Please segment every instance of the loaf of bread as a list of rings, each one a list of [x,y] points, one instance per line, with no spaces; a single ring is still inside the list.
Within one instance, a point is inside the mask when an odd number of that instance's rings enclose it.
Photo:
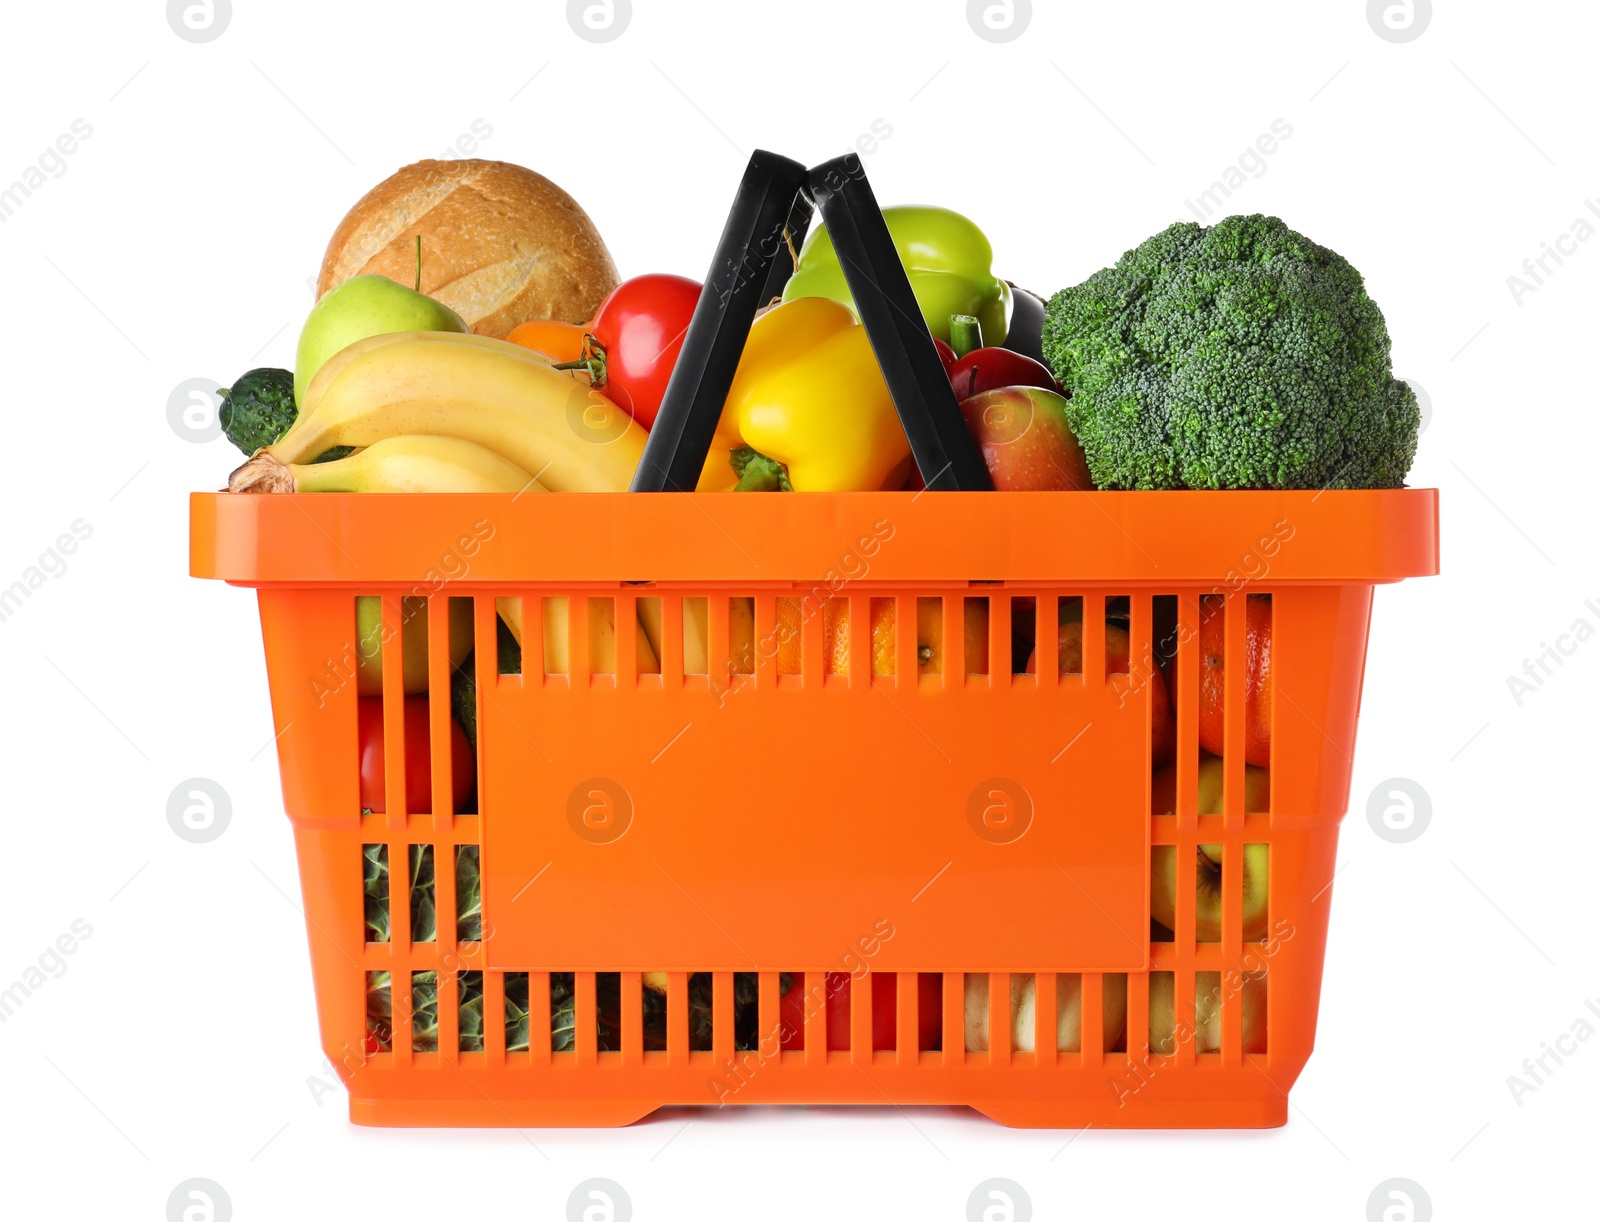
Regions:
[[[356,274],[377,273],[411,286],[416,277],[416,237],[421,236],[421,290],[455,310],[477,334],[503,338],[520,322],[537,319],[585,322],[619,280],[617,269],[599,233],[583,209],[563,189],[531,170],[505,162],[472,159],[455,161],[423,160],[400,170],[368,192],[343,219],[329,243],[318,278],[317,296]]]

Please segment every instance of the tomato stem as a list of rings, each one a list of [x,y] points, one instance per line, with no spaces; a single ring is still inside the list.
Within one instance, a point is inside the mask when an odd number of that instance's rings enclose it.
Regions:
[[[593,335],[585,333],[582,340],[582,346],[579,359],[554,364],[550,367],[559,370],[581,370],[586,371],[594,388],[604,387],[607,380],[606,351]]]

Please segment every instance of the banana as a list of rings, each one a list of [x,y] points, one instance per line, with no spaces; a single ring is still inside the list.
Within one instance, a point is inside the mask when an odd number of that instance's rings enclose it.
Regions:
[[[685,598],[682,602],[683,646],[683,673],[690,675],[708,674],[709,637],[708,630],[708,600]],[[640,623],[654,650],[654,656],[659,658],[664,629],[662,603],[659,598],[640,599],[637,604]]]
[[[525,348],[502,341],[447,333],[421,332],[385,337],[383,342],[360,341],[361,352],[333,358],[341,363],[327,382],[313,381],[294,426],[275,444],[258,452],[230,478],[230,489],[237,492],[282,484],[281,466],[305,463],[333,445],[369,446],[389,436],[419,434],[459,438],[492,450],[527,471],[552,491],[626,491],[642,454],[645,431],[619,407]]]
[[[614,674],[616,669],[615,602],[603,600],[588,600],[590,674]],[[544,673],[549,674],[570,674],[569,666],[568,598],[543,599],[543,633]],[[497,612],[521,647],[523,643],[522,599],[499,597],[496,601]],[[642,623],[636,623],[636,663],[639,673],[658,672],[657,655]]]
[[[284,491],[315,492],[438,492],[445,493],[546,491],[525,470],[494,452],[471,442],[444,436],[398,436],[384,438],[344,458],[320,464],[285,464],[289,485]]]
[[[439,338],[482,347],[493,347],[501,345],[506,341],[470,333],[446,332],[431,333],[409,332],[392,332],[371,336],[355,342],[338,351],[323,364],[307,385],[296,423],[307,414],[307,406],[319,400],[327,387],[349,363],[365,353],[392,343],[413,338],[420,334],[434,335]],[[542,354],[532,350],[526,350],[540,359],[545,359]]]

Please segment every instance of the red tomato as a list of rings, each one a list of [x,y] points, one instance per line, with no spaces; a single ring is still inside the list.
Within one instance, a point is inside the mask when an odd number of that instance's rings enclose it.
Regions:
[[[408,813],[427,813],[431,807],[432,795],[429,708],[428,696],[413,696],[404,699],[404,733],[406,748],[406,793]],[[386,812],[384,745],[381,697],[358,699],[359,791],[361,808],[376,813]],[[460,811],[470,794],[475,772],[473,752],[460,726],[451,719],[451,787],[453,809]]]
[[[702,289],[699,283],[684,277],[666,274],[647,274],[623,282],[608,295],[596,312],[588,329],[605,353],[605,380],[598,388],[647,428],[653,424]]]

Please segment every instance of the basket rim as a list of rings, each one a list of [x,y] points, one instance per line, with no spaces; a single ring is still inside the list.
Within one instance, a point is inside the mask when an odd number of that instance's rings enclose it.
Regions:
[[[644,582],[755,587],[826,581],[839,587],[917,583],[1108,584],[1127,590],[1203,586],[1382,583],[1438,573],[1438,489],[1387,490],[1168,492],[880,492],[737,496],[722,493],[400,494],[238,494],[199,492],[190,495],[190,574],[248,586],[457,589],[478,586]]]

